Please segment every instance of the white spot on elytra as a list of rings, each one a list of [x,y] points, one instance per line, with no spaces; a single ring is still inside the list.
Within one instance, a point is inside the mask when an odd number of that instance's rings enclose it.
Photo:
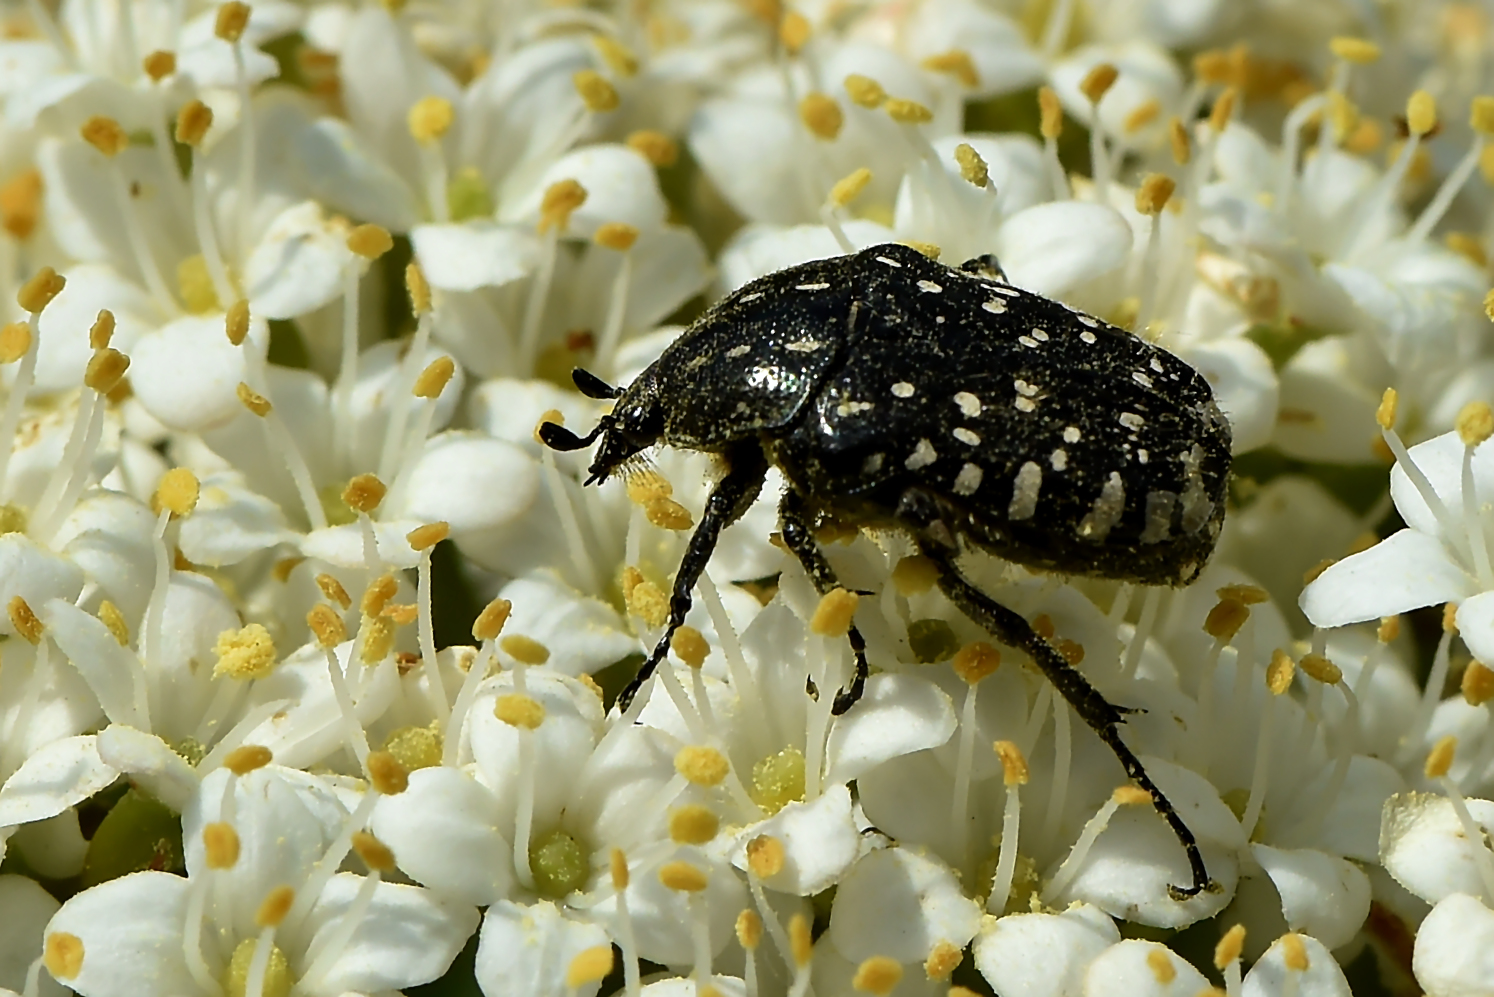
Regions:
[[[928,439],[920,439],[914,450],[905,460],[905,467],[909,470],[918,470],[931,464],[937,459],[937,453]]]
[[[1149,492],[1146,499],[1146,524],[1139,540],[1144,544],[1156,543],[1168,539],[1171,529],[1171,521],[1178,497],[1174,492],[1160,490]]]
[[[916,286],[922,291],[926,293],[939,293],[943,290],[942,286],[934,282],[926,280],[919,280]]]
[[[1050,464],[1053,470],[1058,471],[1062,471],[1067,468],[1068,458],[1066,451],[1060,448],[1053,450],[1050,456]]]
[[[1008,297],[1014,297],[1021,296],[1022,292],[1014,288],[1003,286],[998,286],[992,289],[998,293]]]
[[[739,303],[749,303],[763,297],[763,292],[755,292],[743,296],[739,299]]]
[[[1018,337],[1018,342],[1027,347],[1036,349],[1039,345],[1038,341],[1028,336],[1024,335]]]
[[[998,299],[994,299],[984,302],[981,306],[983,310],[993,314],[1002,314],[1007,311],[1007,307],[1004,301]]]
[[[1032,337],[1040,342],[1045,342],[1049,340],[1048,332],[1040,327],[1033,327],[1031,330]]]
[[[953,400],[958,406],[965,417],[972,418],[979,416],[982,410],[982,403],[978,396],[966,391],[960,391],[953,396]]]
[[[883,256],[874,257],[877,261],[889,266],[896,268],[901,268],[903,265],[899,262]]]
[[[1014,480],[1012,497],[1008,509],[1008,518],[1015,521],[1029,519],[1034,515],[1042,480],[1042,472],[1038,464],[1032,461],[1027,461],[1020,468]]]
[[[814,291],[823,290],[829,288],[830,284],[826,282],[811,283],[796,285],[796,290],[809,291]]]
[[[726,356],[732,359],[738,358],[743,356],[750,352],[750,347],[744,343],[727,351]]]
[[[825,344],[815,340],[802,340],[795,342],[786,344],[785,349],[795,352],[807,353],[816,351]]]
[[[884,454],[880,453],[876,453],[871,455],[864,460],[862,467],[862,475],[872,475],[880,472],[884,461]]]
[[[1142,371],[1134,371],[1132,374],[1132,379],[1141,386],[1148,388],[1152,387],[1153,383],[1150,377]]]
[[[1145,449],[1140,449],[1137,453],[1138,462],[1142,464],[1147,464],[1149,460],[1149,452]]]
[[[1021,395],[1031,398],[1037,395],[1039,390],[1038,386],[1032,384],[1020,379],[1014,380],[1014,386],[1017,392]]]
[[[1098,341],[1093,333],[1086,330],[1080,333],[1080,338],[1086,345],[1092,345]]]
[[[837,414],[843,417],[849,416],[858,415],[871,410],[874,403],[856,400],[842,400],[837,407]]]
[[[952,489],[956,495],[967,496],[973,494],[980,486],[983,476],[983,470],[978,466],[972,463],[965,463],[956,477],[953,483]]]
[[[936,324],[945,324],[946,320],[945,316],[941,315],[935,317]]]
[[[1030,413],[1036,410],[1036,402],[1031,398],[1023,396],[1018,396],[1014,401],[1014,406],[1019,412]]]
[[[1119,472],[1112,471],[1102,487],[1100,495],[1095,501],[1090,512],[1080,521],[1077,531],[1081,538],[1098,542],[1102,542],[1121,517],[1125,504],[1124,484]]]
[[[1149,365],[1152,370],[1158,373],[1164,373],[1164,368],[1160,360],[1154,357],[1150,361]]]
[[[1082,436],[1080,429],[1074,426],[1069,426],[1064,429],[1062,436],[1065,443],[1073,444],[1079,442]]]
[[[914,387],[910,382],[901,381],[893,384],[891,390],[894,395],[899,398],[907,398],[912,396],[916,392]]]
[[[1099,321],[1089,315],[1081,314],[1077,314],[1076,317],[1080,323],[1092,329],[1101,327]]]
[[[1179,456],[1184,466],[1185,489],[1181,497],[1182,505],[1182,525],[1185,532],[1190,534],[1198,532],[1211,518],[1214,510],[1214,503],[1207,494],[1200,468],[1204,453],[1200,445],[1194,444],[1190,451]]]
[[[1118,418],[1119,423],[1124,427],[1132,431],[1138,431],[1144,426],[1144,420],[1142,416],[1136,413],[1130,412],[1124,412]]]
[[[981,442],[981,437],[976,433],[964,427],[958,427],[953,430],[952,435],[958,440],[970,446],[978,446]]]

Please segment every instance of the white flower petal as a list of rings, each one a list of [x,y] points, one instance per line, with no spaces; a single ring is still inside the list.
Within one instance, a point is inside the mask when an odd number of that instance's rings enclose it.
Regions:
[[[6,925],[6,930],[0,933],[0,987],[12,989],[19,994],[25,987],[27,974],[31,964],[43,949],[43,935],[46,924],[61,905],[36,882],[26,876],[7,874],[0,876],[0,921]],[[41,991],[46,997],[58,997],[65,992],[43,976]]]
[[[311,531],[301,540],[300,549],[305,556],[320,559],[342,568],[361,568],[366,566],[364,551],[364,535],[359,523],[340,525]],[[375,521],[373,525],[378,557],[390,566],[400,568],[413,568],[418,564],[419,556],[410,546],[406,537],[409,532],[426,522],[436,521],[437,516],[426,519],[405,518],[392,521]]]
[[[491,906],[484,914],[474,970],[479,986],[487,997],[595,997],[601,982],[587,983],[573,990],[565,986],[566,972],[573,958],[587,949],[610,944],[610,939],[599,925],[569,919],[552,903],[547,900],[528,906],[504,900]]]
[[[139,660],[133,652],[119,643],[102,621],[64,600],[52,598],[42,608],[40,616],[49,636],[82,674],[111,722],[148,730],[150,726],[146,698],[146,676]]]
[[[1311,849],[1284,850],[1257,843],[1251,845],[1252,853],[1270,878],[1281,898],[1283,915],[1291,930],[1313,935],[1330,948],[1337,948],[1352,939],[1369,914],[1371,894],[1369,881],[1359,868],[1346,860]]]
[[[140,579],[153,576],[154,566],[153,538],[155,518],[144,504],[128,495],[100,489],[88,492],[62,523],[52,540],[53,549],[60,549],[73,564],[83,569],[88,579],[99,586],[101,596],[114,602],[129,621],[137,621],[142,617],[150,594],[148,587],[140,583]]]
[[[1303,460],[1339,464],[1362,464],[1372,460],[1376,428],[1373,415],[1381,397],[1375,381],[1368,381],[1362,373],[1364,346],[1349,336],[1330,336],[1308,343],[1296,352],[1279,372],[1279,415],[1271,442],[1287,454]]]
[[[1013,285],[1050,297],[1058,297],[1123,265],[1132,247],[1133,233],[1122,214],[1106,206],[1076,201],[1062,201],[1036,205],[1014,214],[999,228],[994,249]]]
[[[1330,566],[1302,592],[1300,607],[1315,626],[1333,627],[1395,615],[1414,609],[1469,597],[1477,591],[1475,584],[1436,538],[1412,529],[1404,529],[1375,545]]]
[[[50,818],[12,827],[14,833],[10,839],[10,847],[28,865],[32,875],[49,879],[68,879],[81,875],[89,849],[89,841],[82,836],[77,808],[70,808]],[[0,951],[4,946],[4,936],[0,934]],[[0,968],[0,983],[4,978],[4,971]],[[0,965],[4,960],[3,952],[0,952]],[[5,916],[0,909],[0,919]]]
[[[1386,802],[1382,816],[1380,839],[1380,860],[1386,871],[1411,893],[1433,904],[1454,893],[1466,892],[1480,882],[1477,852],[1486,847],[1483,842],[1468,839],[1451,803],[1440,795],[1416,792],[1395,795]],[[1494,829],[1494,802],[1470,798],[1467,805],[1473,821],[1484,828],[1485,835]]]
[[[444,974],[478,924],[478,912],[474,907],[437,896],[432,890],[381,881],[374,889],[372,901],[360,914],[356,927],[312,992],[330,997],[352,991],[372,993],[396,990],[431,982]],[[340,872],[324,887],[307,919],[307,933],[329,932],[347,915],[364,877]]]
[[[52,742],[31,755],[0,789],[0,827],[49,818],[86,799],[112,784],[119,775],[117,770],[103,762],[96,750],[96,735],[77,735]]]
[[[1328,947],[1316,938],[1304,935],[1298,935],[1309,965],[1306,970],[1288,968],[1286,961],[1285,946],[1278,939],[1255,964],[1245,978],[1241,990],[1242,997],[1273,997],[1293,990],[1302,997],[1352,997],[1350,987]],[[1289,983],[1288,976],[1296,976],[1295,980]]]
[[[380,155],[346,122],[330,117],[321,117],[293,135],[295,156],[303,166],[309,193],[328,208],[343,212],[352,217],[381,225],[394,232],[408,232],[420,216],[420,207],[410,188]]]
[[[233,346],[226,337],[223,313],[202,316],[186,316],[140,338],[131,357],[130,380],[137,397],[150,414],[171,428],[192,433],[226,422],[243,410],[236,392],[238,384],[249,379],[246,351],[254,350],[262,361],[268,341],[268,327],[262,316],[252,316],[249,335],[242,346]]]
[[[376,806],[371,825],[375,834],[392,849],[400,868],[413,879],[456,901],[485,906],[506,898],[512,887],[513,849],[499,828],[500,807],[492,792],[476,782],[467,772],[437,765],[410,772],[409,785],[403,793],[381,799]]]
[[[1019,914],[986,920],[973,945],[974,965],[1000,997],[1078,997],[1087,965],[1121,938],[1113,920],[1098,908],[1085,904],[1076,904],[1057,914]]]
[[[115,315],[116,324],[111,346],[128,354],[143,330],[161,322],[160,307],[136,284],[125,279],[110,267],[100,264],[80,264],[64,271],[67,283],[62,292],[48,304],[40,319],[35,393],[71,390],[82,382],[84,371],[92,353],[87,334],[101,309],[107,308]]]
[[[531,765],[547,775],[536,783],[533,807],[536,818],[559,819],[574,792],[573,780],[590,758],[601,732],[603,715],[599,698],[577,680],[542,669],[529,669],[526,678],[526,694],[544,707],[544,720],[537,729],[522,732],[497,718],[493,712],[496,696],[513,692],[514,683],[512,670],[485,682],[468,715],[472,753],[485,783],[501,795],[515,790],[520,777],[521,738],[529,737],[532,745]]]
[[[8,606],[14,598],[21,597],[35,611],[55,597],[71,602],[76,599],[83,586],[83,572],[72,561],[58,556],[20,532],[0,536],[0,602]],[[7,613],[0,621],[0,634],[13,636],[16,632]]]
[[[586,199],[571,215],[565,233],[573,237],[590,238],[600,225],[613,222],[626,223],[647,233],[664,225],[667,215],[667,206],[659,189],[654,167],[639,154],[625,145],[599,144],[582,147],[567,154],[548,167],[537,183],[511,206],[500,206],[499,220],[531,226],[539,222],[541,202],[547,187],[566,179],[578,181],[587,193]]]
[[[1494,912],[1474,897],[1461,893],[1454,893],[1441,900],[1420,924],[1416,937],[1411,965],[1417,981],[1429,997],[1481,997],[1491,992],[1491,983],[1494,979]],[[1341,991],[1347,997],[1348,989]]]
[[[245,266],[244,278],[252,312],[268,319],[288,319],[313,311],[338,298],[343,292],[345,274],[354,259],[347,247],[348,226],[345,220],[330,220],[316,201],[303,201],[284,210],[271,221],[267,230],[253,249]]]
[[[844,871],[858,855],[862,836],[854,821],[849,789],[842,783],[836,783],[811,802],[792,802],[770,818],[753,825],[738,839],[742,847],[733,849],[733,864],[745,871],[747,867],[745,844],[760,835],[770,835],[783,846],[785,862],[780,872],[762,881],[767,888],[803,896],[812,896],[834,885]]]
[[[911,675],[883,673],[869,678],[863,698],[856,708],[834,721],[827,748],[829,767],[828,780],[847,783],[891,758],[940,745],[949,740],[956,727],[956,714],[949,696],[933,682]]]
[[[106,882],[72,896],[47,924],[47,934],[66,933],[81,939],[84,955],[79,975],[62,982],[86,997],[133,997],[145,993],[197,994],[200,990],[185,961],[183,942],[183,926],[187,911],[189,880],[165,872],[143,871]]]
[[[757,278],[801,263],[840,256],[844,252],[829,230],[821,225],[801,225],[785,228],[762,225],[749,225],[737,232],[720,253],[718,285],[723,292],[730,292]],[[897,237],[892,230],[872,222],[854,220],[843,225],[848,239],[858,249],[895,241]]]
[[[237,564],[251,555],[283,543],[294,542],[298,537],[288,526],[280,505],[247,487],[241,474],[220,472],[201,478],[199,504],[181,524],[178,539],[183,555],[192,563],[215,567]]]
[[[1485,591],[1470,597],[1458,604],[1456,619],[1459,635],[1475,658],[1481,661],[1494,661],[1494,591]]]
[[[97,747],[100,758],[107,764],[117,769],[156,799],[178,813],[186,808],[195,794],[200,780],[196,769],[159,737],[127,726],[111,725],[98,734]]]
[[[535,265],[539,247],[532,231],[482,220],[473,220],[458,224],[429,224],[415,226],[410,235],[415,254],[431,286],[437,290],[463,292],[510,283],[528,275]]]
[[[547,666],[568,675],[589,674],[615,663],[638,650],[638,641],[620,614],[610,604],[571,588],[551,570],[539,569],[509,583],[500,590],[499,596],[512,602],[512,621],[507,630],[537,640],[552,652]]]
[[[452,431],[429,440],[412,473],[399,510],[403,516],[425,522],[442,521],[450,523],[452,536],[461,546],[470,538],[479,543],[485,535],[502,529],[527,510],[538,485],[539,471],[536,461],[515,445],[475,433]]]
[[[871,852],[860,859],[842,876],[836,894],[827,935],[838,953],[855,963],[878,954],[906,963],[922,963],[940,942],[962,949],[975,935],[981,923],[981,910],[961,889],[959,880],[947,866],[930,856],[922,856],[907,848],[894,847]]]
[[[1185,352],[1184,358],[1203,375],[1213,389],[1216,401],[1229,420],[1232,432],[1231,449],[1235,455],[1267,445],[1277,421],[1279,394],[1277,377],[1270,359],[1259,346],[1246,338],[1223,338],[1195,344]]]
[[[1095,958],[1086,969],[1082,994],[1086,997],[1192,997],[1209,990],[1209,981],[1191,965],[1162,944],[1138,939],[1129,939],[1117,943]]]

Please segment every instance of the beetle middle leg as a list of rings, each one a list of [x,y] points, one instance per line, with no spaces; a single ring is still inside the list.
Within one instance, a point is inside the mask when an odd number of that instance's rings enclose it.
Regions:
[[[1008,645],[1026,652],[1063,697],[1118,758],[1128,777],[1151,796],[1155,808],[1185,849],[1194,882],[1190,888],[1168,887],[1173,899],[1182,899],[1210,889],[1211,884],[1196,839],[1179,814],[1120,736],[1119,725],[1124,722],[1124,711],[1112,704],[1019,614],[1002,605],[967,581],[955,565],[956,554],[944,546],[919,540],[922,553],[934,560],[940,570],[938,584],[947,597],[968,617]]]
[[[786,489],[779,507],[781,533],[784,543],[800,562],[821,596],[840,586],[833,569],[816,542],[802,496],[791,487]],[[832,709],[832,715],[842,715],[863,696],[868,672],[865,640],[853,623],[846,634],[855,658],[855,672],[850,683],[837,693]]]
[[[619,710],[626,711],[639,690],[666,655],[675,631],[682,625],[691,606],[693,589],[708,563],[722,530],[738,519],[755,501],[765,480],[767,462],[758,444],[752,443],[738,447],[724,455],[729,467],[728,473],[714,487],[708,498],[700,521],[691,536],[684,556],[677,570],[672,588],[667,625],[664,633],[634,677],[618,696]]]

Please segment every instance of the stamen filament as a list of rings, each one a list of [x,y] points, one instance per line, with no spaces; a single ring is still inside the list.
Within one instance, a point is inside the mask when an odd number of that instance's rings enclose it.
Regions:
[[[1020,821],[1020,794],[1018,784],[1013,783],[1006,785],[1002,830],[996,871],[993,877],[991,892],[986,905],[986,911],[999,917],[1004,913],[1011,891],[1018,852]]]
[[[342,319],[341,352],[338,376],[334,388],[334,457],[351,465],[354,461],[357,444],[353,410],[353,394],[358,375],[359,287],[362,258],[355,255],[344,274],[344,285]]]
[[[519,736],[519,797],[516,809],[513,852],[516,878],[526,889],[533,890],[534,880],[529,855],[532,826],[536,769],[533,731],[521,728],[517,732]],[[523,674],[524,669],[522,665],[516,670],[516,679]]]
[[[34,384],[39,347],[38,312],[28,315],[29,341],[26,352],[20,360],[16,375],[7,398],[3,416],[0,420],[0,495],[4,494],[8,468],[17,439],[17,430],[26,398]]]
[[[1476,133],[1473,145],[1443,181],[1433,198],[1423,210],[1406,234],[1405,241],[1414,244],[1424,241],[1444,215],[1460,191],[1477,168],[1485,146],[1486,138]]]
[[[370,749],[366,733],[357,718],[353,701],[346,682],[346,677],[333,649],[329,647],[324,647],[330,683],[338,711],[338,723],[343,729],[343,740],[356,757],[360,770],[365,768]]]
[[[442,765],[450,767],[458,764],[460,743],[469,714],[478,689],[495,659],[495,640],[491,638],[484,641],[469,667],[448,719],[443,742]]]
[[[631,251],[623,251],[618,272],[614,278],[602,337],[597,350],[598,365],[608,372],[612,370],[626,317],[633,266],[633,255]]]
[[[558,226],[550,226],[544,234],[538,269],[531,280],[522,326],[518,362],[518,372],[526,376],[532,373],[538,353],[538,345],[543,316],[553,277],[557,254],[559,233]]]
[[[180,312],[179,305],[167,285],[149,245],[144,228],[122,171],[112,158],[107,166],[116,201],[135,260],[151,297],[172,312]]]
[[[1487,589],[1494,588],[1494,570],[1491,570],[1490,557],[1472,464],[1475,447],[1464,445],[1461,473],[1461,482],[1463,513],[1469,547],[1471,551],[1476,575],[1482,588]]]
[[[377,474],[382,481],[395,480],[406,434],[414,387],[424,364],[433,322],[433,312],[421,311],[419,316],[415,333],[409,349],[402,359],[398,378],[394,386],[395,393],[379,459]]]
[[[1088,852],[1119,808],[1121,804],[1113,794],[1087,823],[1043,893],[1044,903],[1051,903],[1064,892],[1082,867]]]
[[[967,684],[959,725],[960,738],[957,747],[957,757],[953,783],[950,819],[956,838],[955,853],[962,862],[968,861],[968,836],[969,832],[968,809],[970,786],[970,775],[973,762],[974,740],[977,722],[976,709],[978,682],[971,682]]]
[[[421,652],[422,663],[427,683],[427,693],[434,716],[441,730],[449,734],[450,703],[438,665],[433,626],[431,562],[433,546],[421,551],[417,572],[418,635]]]
[[[194,153],[190,173],[191,213],[198,242],[208,274],[220,307],[227,308],[234,303],[237,297],[229,278],[211,214],[211,208],[201,156]]]
[[[1055,754],[1053,781],[1043,822],[1043,832],[1045,840],[1055,840],[1065,807],[1072,763],[1072,731],[1069,703],[1062,697],[1053,697],[1054,738]]]

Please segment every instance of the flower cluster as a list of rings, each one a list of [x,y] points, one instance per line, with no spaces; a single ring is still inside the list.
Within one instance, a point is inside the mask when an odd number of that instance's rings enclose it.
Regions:
[[[635,4],[16,0],[0,9],[0,995],[268,997],[474,991],[493,997],[870,994],[1131,997],[1494,993],[1494,293],[1494,18],[1481,5],[1439,0],[1294,4],[1270,0],[653,1]],[[661,448],[599,487],[586,487],[588,457],[543,446],[539,425],[595,426],[609,406],[572,389],[573,366],[626,386],[711,302],[767,272],[889,241],[953,262],[994,253],[1009,283],[1099,316],[1179,355],[1205,375],[1232,427],[1236,471],[1219,548],[1197,582],[1179,590],[1042,574],[972,549],[962,567],[1128,714],[1121,735],[1196,840],[1212,883],[1191,897],[1188,856],[1145,792],[1030,661],[963,616],[908,537],[826,525],[818,539],[844,587],[823,596],[774,534],[780,478],[720,536],[664,663],[625,710],[617,694],[666,632],[673,575],[718,474],[707,455]],[[862,699],[837,715],[853,620],[873,669]]]

